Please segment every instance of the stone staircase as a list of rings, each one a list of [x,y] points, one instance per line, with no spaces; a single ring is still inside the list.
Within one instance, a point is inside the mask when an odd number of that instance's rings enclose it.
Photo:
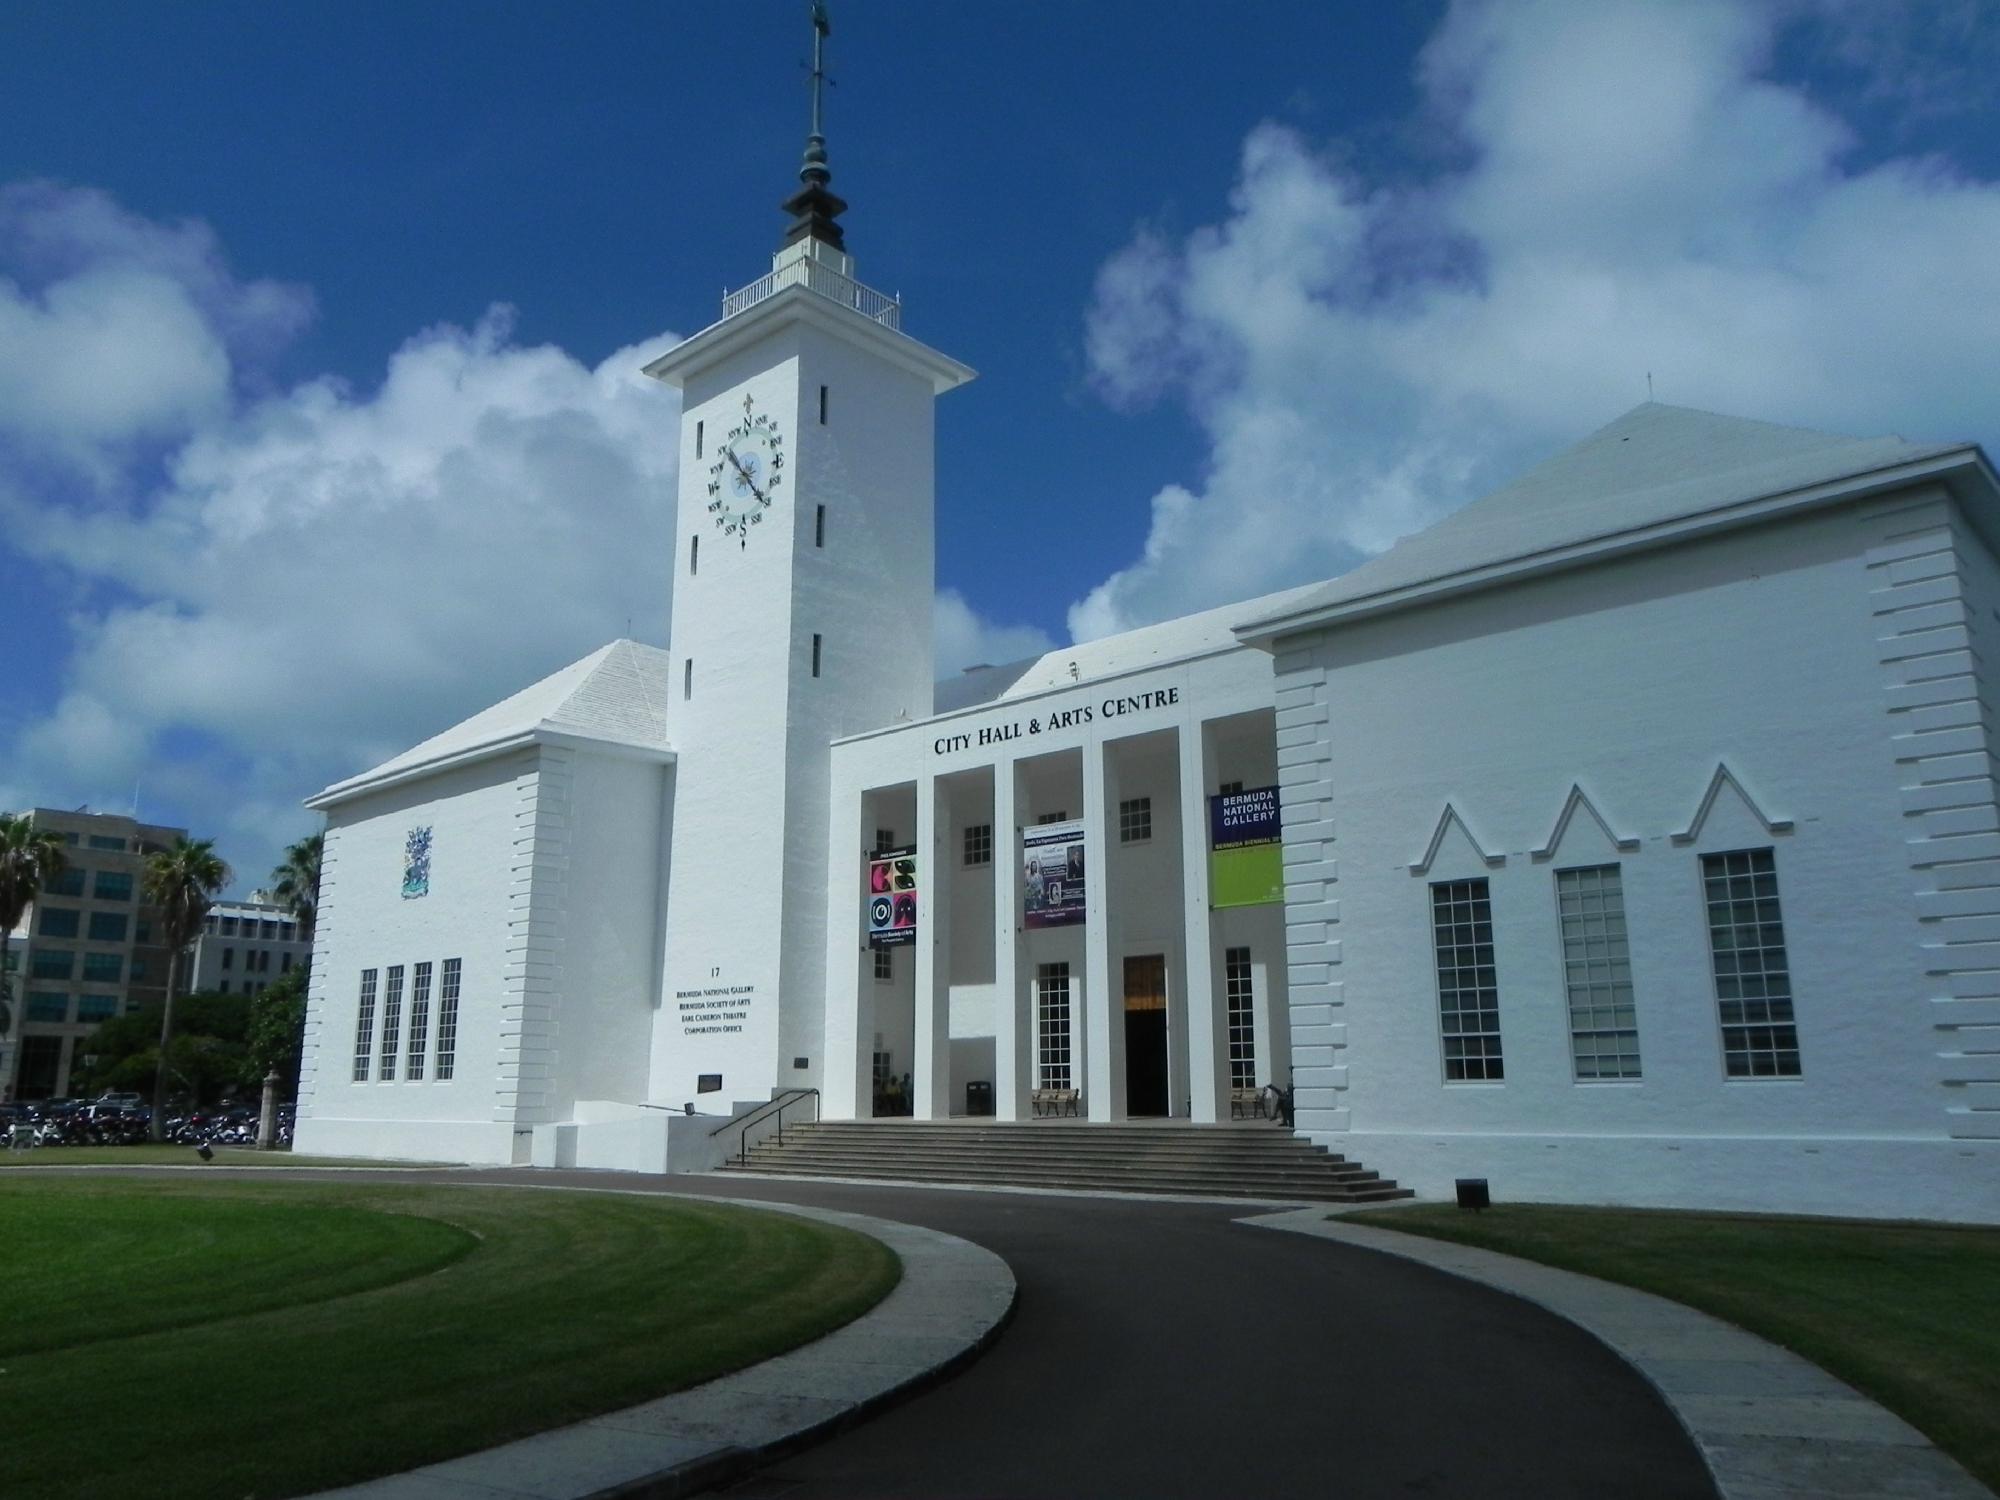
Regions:
[[[1007,1122],[877,1120],[786,1125],[782,1143],[773,1138],[753,1144],[746,1160],[726,1163],[723,1173],[856,1178],[968,1185],[998,1185],[1343,1203],[1379,1202],[1413,1196],[1412,1191],[1267,1122],[1201,1126],[1182,1122],[1095,1123],[1060,1120]]]

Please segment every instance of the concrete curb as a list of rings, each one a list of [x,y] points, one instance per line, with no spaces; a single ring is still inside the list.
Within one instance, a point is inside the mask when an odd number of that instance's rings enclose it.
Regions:
[[[994,1342],[1012,1314],[1018,1289],[1013,1274],[998,1255],[961,1239],[922,1228],[854,1214],[785,1204],[702,1196],[688,1200],[786,1213],[853,1229],[886,1243],[903,1261],[903,1280],[879,1305],[850,1324],[776,1358],[670,1396],[416,1470],[325,1493],[316,1500],[678,1500],[725,1483],[834,1433],[951,1375]]]
[[[1321,1207],[1249,1217],[1239,1223],[1303,1234],[1407,1258],[1527,1300],[1581,1327],[1624,1359],[1656,1388],[1694,1441],[1724,1500],[1996,1500],[1995,1495],[1907,1423],[1804,1359],[1719,1319],[1659,1296],[1487,1250],[1331,1219]]]

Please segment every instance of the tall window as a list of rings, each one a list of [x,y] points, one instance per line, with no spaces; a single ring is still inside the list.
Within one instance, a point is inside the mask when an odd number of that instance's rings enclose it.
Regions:
[[[811,675],[817,679],[821,673],[822,647],[822,635],[815,632],[812,636],[811,653]]]
[[[1575,1077],[1579,1080],[1634,1079],[1642,1076],[1620,866],[1608,865],[1556,871],[1558,910]]]
[[[1066,962],[1037,965],[1036,993],[1038,1050],[1037,1059],[1037,1086],[1044,1088],[1072,1088],[1070,967]]]
[[[893,828],[882,828],[878,827],[875,832],[875,852],[881,853],[896,847],[895,834]]]
[[[964,864],[969,867],[990,865],[992,861],[992,826],[988,824],[966,826],[964,830]]]
[[[822,504],[816,506],[815,519],[815,547],[824,548],[826,507]]]
[[[387,969],[383,1008],[382,1036],[379,1075],[380,1081],[393,1081],[396,1077],[398,1049],[401,1031],[401,1014],[405,967],[398,965]]]
[[[695,457],[702,458],[704,450],[704,422],[698,419],[695,429]]]
[[[698,533],[690,536],[690,576],[698,575],[698,554],[700,537]]]
[[[875,980],[879,982],[893,982],[894,974],[893,950],[886,948],[875,948],[873,952],[873,971]]]
[[[1250,948],[1233,947],[1225,949],[1225,983],[1231,1088],[1252,1088],[1256,1086],[1256,1073],[1254,1027],[1254,994]]]
[[[828,418],[828,387],[822,384],[819,388],[818,405],[818,420],[820,425],[826,425]]]
[[[429,1013],[433,966],[430,962],[416,963],[413,969],[405,1075],[410,1082],[424,1079],[429,1026]]]
[[[368,969],[361,972],[357,1019],[353,1072],[353,1081],[367,1081],[370,1075],[373,1033],[376,1007],[377,969]]]
[[[1730,1077],[1799,1077],[1801,1065],[1773,853],[1766,848],[1702,856],[1702,866],[1726,1074]]]
[[[684,668],[683,691],[684,701],[691,700],[693,663],[691,657],[684,660]]]
[[[1150,797],[1141,797],[1120,801],[1120,843],[1130,843],[1148,841],[1152,835],[1152,826]]]
[[[440,978],[435,1078],[439,1081],[449,1081],[454,1077],[456,1038],[459,1004],[461,960],[454,958],[443,961]]]
[[[1434,939],[1445,1077],[1449,1081],[1501,1080],[1504,1076],[1488,880],[1479,878],[1465,881],[1435,883],[1431,887]]]

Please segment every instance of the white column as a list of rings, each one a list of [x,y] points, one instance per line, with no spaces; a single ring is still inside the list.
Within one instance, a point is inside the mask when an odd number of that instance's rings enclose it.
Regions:
[[[1033,1074],[1033,1054],[1029,1038],[1033,1011],[1024,1002],[1019,965],[1018,901],[1022,883],[1017,806],[1018,777],[1015,761],[1005,758],[994,763],[993,780],[994,959],[995,1109],[997,1120],[1019,1120],[1030,1116],[1029,1096]]]
[[[835,798],[829,816],[829,855],[824,1082],[824,1115],[831,1119],[866,1118],[872,1111],[872,986],[861,983],[861,967],[868,959],[862,925],[864,876],[859,852],[865,845],[864,795],[857,791],[852,798]]]
[[[1222,1080],[1227,1060],[1226,1042],[1215,983],[1209,877],[1209,827],[1206,770],[1213,731],[1203,722],[1183,722],[1178,733],[1183,882],[1185,898],[1183,929],[1191,1116],[1196,1123],[1214,1123],[1224,1118]]]
[[[914,968],[914,1011],[913,1116],[918,1119],[947,1119],[950,1112],[948,985],[948,951],[939,945],[948,902],[949,881],[945,878],[944,843],[951,830],[947,790],[929,773],[919,776],[916,789],[916,847],[921,898]]]
[[[1122,993],[1115,995],[1111,965],[1107,843],[1107,805],[1116,792],[1115,781],[1108,774],[1109,745],[1087,742],[1081,749],[1086,882],[1084,990],[1086,1103],[1090,1119],[1104,1121],[1124,1118],[1126,1099],[1124,1070],[1125,1056]]]

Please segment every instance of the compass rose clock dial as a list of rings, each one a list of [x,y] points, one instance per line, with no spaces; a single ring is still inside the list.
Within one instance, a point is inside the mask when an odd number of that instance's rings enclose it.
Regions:
[[[786,461],[783,435],[772,415],[755,411],[753,396],[744,396],[742,421],[726,432],[708,476],[708,510],[720,531],[747,547],[747,536],[763,521],[784,482]]]

